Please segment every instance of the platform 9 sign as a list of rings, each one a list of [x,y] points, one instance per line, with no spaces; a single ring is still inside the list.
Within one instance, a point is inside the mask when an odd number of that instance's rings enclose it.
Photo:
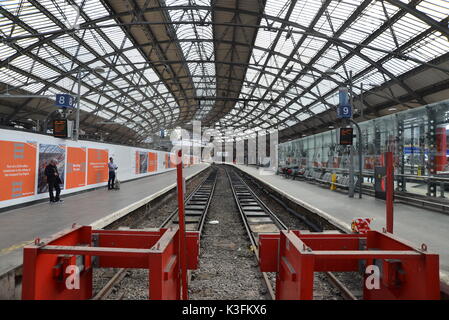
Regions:
[[[339,90],[339,105],[337,109],[337,118],[351,118],[352,116],[352,108],[349,102],[349,99],[348,88],[344,87],[340,87]]]
[[[337,118],[351,118],[352,116],[352,107],[349,105],[341,105],[343,106],[338,106],[337,113]]]

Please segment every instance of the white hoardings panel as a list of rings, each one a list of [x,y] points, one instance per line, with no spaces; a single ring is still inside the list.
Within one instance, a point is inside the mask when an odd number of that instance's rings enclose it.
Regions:
[[[245,140],[243,139],[237,139],[236,142],[236,163],[239,164],[244,164],[244,146]]]
[[[234,142],[232,141],[226,141],[225,144],[225,162],[230,163],[232,163],[234,159]]]
[[[48,188],[43,170],[52,158],[57,161],[58,170],[61,180],[62,195],[106,185],[108,178],[108,161],[111,156],[117,165],[117,177],[121,182],[136,178],[173,170],[175,166],[170,163],[170,153],[166,152],[90,141],[75,141],[57,138],[46,135],[12,130],[0,129],[0,208],[6,207],[31,201],[48,198]],[[194,162],[199,163],[195,156]]]
[[[248,164],[256,164],[257,159],[256,156],[256,139],[257,135],[256,134],[252,134],[248,139]]]
[[[266,143],[267,135],[264,133],[258,133],[257,144],[258,145],[257,150],[258,150],[257,157],[257,164],[263,166],[267,165],[266,164]]]

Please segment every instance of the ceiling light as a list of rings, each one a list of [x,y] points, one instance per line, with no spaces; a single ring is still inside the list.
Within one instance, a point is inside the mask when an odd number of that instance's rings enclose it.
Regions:
[[[104,73],[105,71],[106,70],[102,67],[95,67],[94,70],[96,73]]]

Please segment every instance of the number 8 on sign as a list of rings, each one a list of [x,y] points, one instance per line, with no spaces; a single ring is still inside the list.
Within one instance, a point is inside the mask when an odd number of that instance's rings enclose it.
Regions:
[[[74,101],[73,97],[71,95],[65,94],[56,94],[56,101],[55,105],[59,107],[65,108],[69,108],[73,107]]]

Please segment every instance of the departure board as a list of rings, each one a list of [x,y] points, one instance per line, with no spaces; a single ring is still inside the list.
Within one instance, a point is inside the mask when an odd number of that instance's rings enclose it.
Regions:
[[[67,125],[68,127],[67,120],[68,119],[63,119],[59,120],[54,120],[53,123],[53,135],[56,137],[63,138],[67,138],[68,134]]]
[[[352,145],[353,143],[353,128],[340,128],[340,145]]]

